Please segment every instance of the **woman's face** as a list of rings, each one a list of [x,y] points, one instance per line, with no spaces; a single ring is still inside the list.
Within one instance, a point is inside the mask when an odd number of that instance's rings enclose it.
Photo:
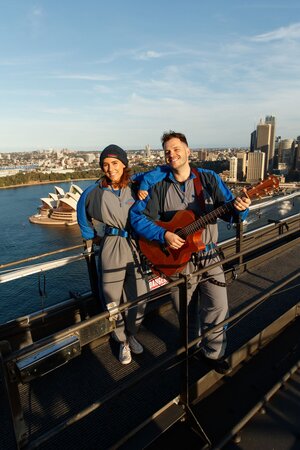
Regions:
[[[111,158],[109,157],[104,159],[103,164],[103,170],[106,176],[114,183],[118,183],[120,180],[123,174],[125,166],[121,161],[115,158]]]

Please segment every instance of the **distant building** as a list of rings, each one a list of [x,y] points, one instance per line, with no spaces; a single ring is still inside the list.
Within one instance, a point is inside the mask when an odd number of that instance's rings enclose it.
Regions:
[[[208,154],[207,150],[199,150],[198,153],[198,160],[201,161],[206,161],[207,159]]]
[[[270,147],[268,155],[268,161],[266,162],[267,166],[267,170],[271,173],[274,167],[274,163],[275,145],[275,140],[276,122],[275,117],[270,115],[271,116],[266,116],[265,121],[265,123],[270,125],[271,126],[270,135]]]
[[[256,141],[257,137],[256,130],[255,130],[251,133],[250,140],[250,151],[253,152],[256,148]]]
[[[237,158],[237,180],[240,181],[245,181],[246,177],[247,163],[247,153],[245,152],[237,152],[236,156]]]
[[[238,161],[237,157],[231,157],[230,160],[229,177],[229,181],[234,182],[238,181],[237,180],[237,169]]]
[[[253,183],[261,180],[264,178],[265,158],[265,153],[258,150],[259,151],[249,152],[248,155],[248,159],[247,174],[246,181],[250,183]]]
[[[256,150],[259,150],[265,154],[265,158],[264,177],[265,177],[267,173],[272,173],[274,166],[275,144],[275,128],[276,122],[274,116],[266,116],[265,121],[261,120],[257,126],[256,131],[251,133],[251,138],[250,149],[252,153]]]
[[[300,136],[297,137],[297,142],[295,150],[295,170],[300,171]]]
[[[151,156],[151,149],[149,144],[148,143],[145,147],[145,156],[148,158],[152,157]]]
[[[295,168],[295,141],[292,139],[284,139],[279,142],[278,153],[278,169],[280,173],[285,175],[291,170]]]
[[[94,162],[96,158],[95,154],[91,153],[87,153],[83,155],[82,155],[84,160],[88,163],[90,163]]]

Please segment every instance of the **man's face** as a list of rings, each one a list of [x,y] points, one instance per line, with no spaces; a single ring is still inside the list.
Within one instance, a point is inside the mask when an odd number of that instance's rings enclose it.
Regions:
[[[176,170],[183,167],[187,167],[189,163],[188,162],[188,158],[190,154],[190,150],[188,146],[177,138],[172,138],[166,142],[164,146],[165,154],[165,158],[167,163],[171,168]]]

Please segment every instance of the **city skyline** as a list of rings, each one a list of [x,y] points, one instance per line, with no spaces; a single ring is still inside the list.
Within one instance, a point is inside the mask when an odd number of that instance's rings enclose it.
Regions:
[[[300,135],[300,44],[299,3],[295,0],[286,1],[284,5],[280,0],[252,2],[228,0],[205,4],[196,0],[188,0],[184,3],[174,0],[172,6],[165,0],[153,0],[150,5],[130,0],[124,2],[117,0],[110,4],[89,0],[85,2],[66,0],[58,4],[48,0],[39,0],[24,2],[0,0],[1,9],[0,32],[2,47],[0,57],[1,75],[0,152],[18,152],[49,148],[68,148],[76,150],[98,150],[113,142],[128,149],[139,149],[148,144],[155,149],[160,148],[160,137],[164,131],[171,129],[185,133],[191,148],[205,148],[250,147],[250,134],[262,118],[276,116],[276,135],[294,139]]]

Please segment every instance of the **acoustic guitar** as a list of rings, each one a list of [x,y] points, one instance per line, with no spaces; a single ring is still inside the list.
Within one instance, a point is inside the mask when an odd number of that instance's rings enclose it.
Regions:
[[[154,222],[168,231],[175,233],[185,240],[185,244],[178,250],[172,249],[168,246],[154,241],[150,241],[144,238],[139,238],[139,247],[141,252],[144,256],[149,267],[155,274],[170,276],[176,273],[181,272],[190,259],[192,254],[204,249],[205,245],[201,239],[204,228],[209,224],[213,223],[227,213],[233,210],[235,199],[204,215],[197,219],[193,211],[189,210],[177,211],[169,222],[158,221]],[[260,197],[263,195],[269,194],[278,188],[279,184],[279,180],[276,176],[271,176],[266,179],[255,186],[247,189],[247,195],[242,191],[240,196],[246,195],[250,198]]]

